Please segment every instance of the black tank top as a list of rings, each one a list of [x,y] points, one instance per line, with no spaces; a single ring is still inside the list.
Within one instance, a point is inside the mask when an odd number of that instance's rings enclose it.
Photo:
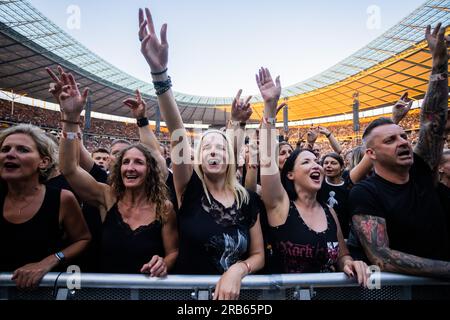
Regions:
[[[132,274],[139,273],[142,266],[150,261],[155,254],[164,258],[165,254],[162,237],[162,225],[160,221],[156,220],[149,225],[142,226],[133,231],[128,224],[124,222],[116,203],[107,214],[103,225],[100,260],[100,271],[104,273],[123,273]]]
[[[15,224],[11,223],[4,218],[3,210],[6,193],[0,194],[0,208],[1,212],[0,219],[0,270],[3,271],[11,272],[27,264],[39,262],[45,258],[61,250],[62,238],[62,230],[59,223],[60,198],[61,190],[48,187],[46,187],[45,196],[42,205],[38,211],[31,219],[24,223],[20,224]]]
[[[268,241],[272,252],[271,273],[314,273],[335,271],[335,266],[339,256],[339,247],[336,223],[327,206],[323,206],[327,218],[328,228],[323,232],[316,232],[308,227],[301,217],[294,203],[291,202],[287,219],[284,225],[277,227],[268,227]]]

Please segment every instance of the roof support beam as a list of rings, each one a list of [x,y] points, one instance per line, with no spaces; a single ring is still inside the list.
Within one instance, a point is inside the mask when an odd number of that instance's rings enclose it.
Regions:
[[[122,108],[123,106],[121,101],[130,96],[129,94],[125,94],[120,96],[114,101],[105,105],[101,106],[98,110],[101,110],[118,102],[119,100],[120,106],[121,107],[112,110],[113,113]]]
[[[15,63],[15,62],[26,59],[30,58],[41,55],[39,53],[35,53],[35,54],[29,56],[21,57],[14,59],[0,62],[0,65],[9,64]]]
[[[23,70],[23,71],[11,74],[2,75],[2,78],[7,78],[28,73],[30,73],[37,70],[42,69],[56,65],[54,64],[56,63],[51,63],[46,65],[37,67],[32,69],[27,70]]]

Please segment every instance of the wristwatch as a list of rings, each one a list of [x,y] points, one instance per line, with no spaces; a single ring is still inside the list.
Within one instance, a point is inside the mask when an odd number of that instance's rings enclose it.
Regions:
[[[55,257],[61,262],[64,262],[65,260],[65,254],[64,256],[63,252],[60,251],[60,252],[55,253]]]
[[[137,124],[139,128],[145,127],[149,125],[149,123],[148,118],[144,117],[145,118],[141,118],[137,119]]]

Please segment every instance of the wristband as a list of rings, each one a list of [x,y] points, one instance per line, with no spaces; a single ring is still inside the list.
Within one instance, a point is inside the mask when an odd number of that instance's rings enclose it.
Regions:
[[[150,124],[149,123],[148,118],[144,117],[144,118],[137,119],[137,124],[139,128],[146,127]]]
[[[164,69],[163,71],[155,73],[153,72],[151,72],[151,75],[158,76],[158,75],[162,75],[168,71],[168,68]]]
[[[57,259],[61,262],[64,262],[65,258],[65,256],[62,252],[58,252],[54,254]]]
[[[239,126],[241,128],[245,128],[246,126],[246,122],[243,122],[231,120],[230,121],[231,126]]]
[[[65,139],[69,140],[73,140],[80,139],[81,141],[81,134],[78,132],[64,132],[63,130],[62,134]]]
[[[76,121],[71,121],[63,119],[61,119],[60,122],[65,123],[77,125],[81,125],[81,121],[75,122]]]
[[[430,81],[432,82],[446,80],[448,79],[448,77],[447,73],[441,73],[439,74],[432,74],[430,77]]]

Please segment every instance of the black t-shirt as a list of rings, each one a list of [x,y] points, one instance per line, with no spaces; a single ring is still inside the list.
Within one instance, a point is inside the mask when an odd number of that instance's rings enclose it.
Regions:
[[[47,186],[57,189],[61,189],[71,191],[76,196],[67,180],[65,178],[62,174],[59,175],[46,181],[45,184]],[[79,202],[81,201],[77,198]]]
[[[353,185],[348,174],[345,179],[340,185],[333,185],[329,183],[325,178],[322,185],[317,195],[318,202],[325,204],[334,209],[338,217],[339,222],[344,238],[348,239],[350,228],[350,217],[349,198],[349,194]]]
[[[257,220],[259,211],[257,195],[249,190],[250,198],[249,204],[243,204],[239,210],[236,206],[236,202],[231,208],[226,208],[210,195],[211,205],[208,200],[201,181],[194,171],[183,197],[182,205],[178,213],[179,241],[179,253],[174,273],[181,274],[210,274],[215,275],[224,273],[232,265],[241,260],[245,260],[248,256],[248,251],[250,247],[250,236],[249,231],[254,225]]]
[[[273,273],[310,273],[329,272],[336,271],[336,264],[339,257],[340,249],[337,234],[337,228],[336,223],[328,207],[323,206],[327,220],[328,226],[324,232],[315,232],[306,225],[293,202],[291,202],[287,219],[284,225],[276,227],[268,227],[268,240],[272,251],[271,253],[272,259],[268,272]]]
[[[449,244],[450,242],[450,188],[440,183],[438,186],[438,191],[441,202],[442,205],[446,214],[449,238]]]
[[[429,167],[419,156],[414,154],[414,163],[410,170],[410,179],[408,183],[400,185],[389,182],[377,175],[371,177],[354,186],[350,193],[351,215],[366,215],[377,216],[385,219],[390,248],[395,250],[425,258],[443,260],[450,260],[450,250],[446,217],[438,195],[437,189],[434,185],[432,172]]]

